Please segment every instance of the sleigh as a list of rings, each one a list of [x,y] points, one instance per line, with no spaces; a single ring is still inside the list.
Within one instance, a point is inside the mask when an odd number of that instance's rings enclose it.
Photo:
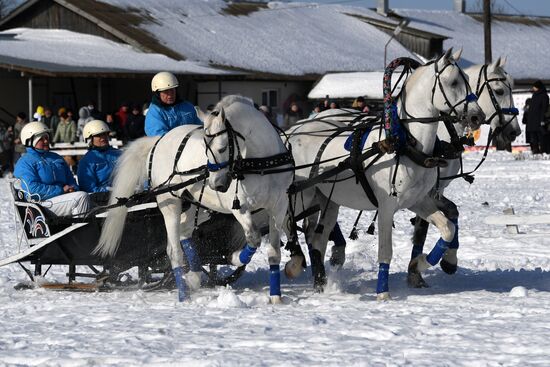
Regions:
[[[106,213],[101,213],[89,218],[57,217],[36,202],[27,201],[23,192],[17,188],[17,179],[9,183],[14,199],[14,218],[16,225],[16,247],[10,256],[0,260],[0,267],[17,262],[28,276],[32,283],[19,283],[16,288],[41,287],[52,289],[93,291],[118,289],[123,287],[150,290],[169,288],[172,281],[170,266],[166,253],[166,234],[162,216],[155,201],[132,206],[129,210],[119,250],[113,258],[105,259],[91,253],[97,244]],[[210,285],[227,284],[237,280],[244,270],[227,268],[229,254],[245,244],[244,234],[239,224],[230,216],[213,213],[210,219],[201,225],[193,234],[194,242],[202,263]],[[66,283],[48,281],[46,276],[53,265],[67,266]],[[129,281],[126,272],[136,266],[138,270],[138,280]],[[84,283],[81,278],[93,279]]]

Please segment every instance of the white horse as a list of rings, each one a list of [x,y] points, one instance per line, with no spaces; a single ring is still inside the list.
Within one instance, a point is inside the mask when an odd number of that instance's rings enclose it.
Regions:
[[[310,253],[315,286],[322,289],[326,281],[323,262],[328,237],[337,219],[339,205],[361,210],[378,210],[379,243],[378,250],[379,267],[377,289],[377,299],[390,299],[388,283],[389,265],[392,258],[392,226],[394,213],[399,209],[408,208],[433,224],[440,230],[442,237],[433,252],[416,263],[418,270],[423,272],[443,255],[442,250],[454,237],[454,225],[439,210],[428,194],[436,181],[436,168],[428,168],[416,163],[406,155],[400,155],[398,165],[395,154],[384,154],[370,167],[371,158],[363,162],[363,170],[367,167],[366,178],[378,202],[378,208],[368,199],[361,185],[357,184],[350,169],[333,178],[322,182],[298,195],[304,202],[303,207],[307,208],[317,201],[323,210],[317,231],[312,230],[317,219],[315,215],[310,217],[305,229],[307,245],[312,247]],[[483,113],[471,95],[467,81],[461,70],[456,64],[461,52],[452,55],[449,49],[442,57],[427,65],[418,68],[406,81],[397,103],[399,118],[433,118],[431,123],[410,121],[401,125],[413,137],[416,144],[413,149],[421,156],[430,157],[436,140],[437,120],[441,112],[448,113],[452,111],[465,116],[472,127],[477,128],[484,118]],[[331,124],[319,121],[304,124],[290,130],[290,141],[297,166],[314,162],[321,146],[331,133],[318,133],[334,126],[345,126],[337,121]],[[326,146],[319,168],[319,173],[332,168],[350,154],[344,148],[344,142],[350,133],[334,137]],[[384,130],[379,127],[372,129],[366,141],[366,149],[384,138]],[[304,258],[293,256],[285,269],[289,276],[295,275]],[[297,180],[308,179],[311,168],[296,170]]]
[[[249,99],[238,96],[227,96],[219,102],[212,113],[201,117],[205,123],[203,129],[193,125],[186,125],[174,129],[162,137],[146,137],[133,142],[121,157],[114,173],[113,190],[110,203],[115,203],[119,197],[129,197],[147,178],[150,169],[150,187],[155,188],[178,184],[197,177],[208,168],[209,174],[207,183],[202,179],[186,187],[158,195],[156,199],[164,218],[168,238],[167,251],[176,281],[180,302],[189,298],[187,286],[193,289],[200,286],[201,265],[193,264],[194,255],[190,243],[195,224],[195,210],[187,210],[182,214],[182,196],[186,191],[194,202],[218,212],[232,213],[244,229],[247,245],[241,250],[234,252],[230,261],[237,267],[249,262],[261,242],[260,230],[251,220],[251,211],[262,208],[269,214],[269,237],[268,258],[270,266],[270,296],[273,303],[280,303],[280,233],[288,205],[287,189],[292,181],[292,171],[260,175],[261,170],[292,168],[292,158],[275,129]],[[104,256],[115,254],[119,243],[127,210],[124,206],[109,210],[96,251]],[[184,144],[180,160],[178,152]],[[152,166],[148,168],[152,153]],[[197,167],[205,168],[197,171]]]
[[[491,129],[504,145],[511,143],[522,133],[517,120],[517,110],[514,105],[512,93],[513,83],[512,77],[504,70],[506,58],[498,58],[494,63],[483,65],[476,65],[465,69],[471,87],[478,97],[478,103],[487,117],[486,123],[490,124]],[[445,189],[450,183],[451,179],[444,179],[439,182],[438,187],[434,187],[430,193],[436,202],[438,206],[455,225],[456,229],[454,238],[440,263],[441,268],[448,274],[454,274],[457,269],[457,251],[459,246],[458,233],[458,210],[455,204],[443,195]],[[413,248],[411,255],[411,261],[423,252],[423,248],[429,225],[426,221],[416,216],[414,223]],[[448,159],[448,166],[440,168],[440,178],[453,177],[459,174],[461,163],[459,159]],[[422,287],[427,286],[420,274],[411,269],[408,276],[408,284],[413,287]],[[442,141],[450,142],[451,138],[447,129],[441,123],[437,135]],[[454,125],[458,136],[462,136],[466,128],[464,124],[459,123]]]

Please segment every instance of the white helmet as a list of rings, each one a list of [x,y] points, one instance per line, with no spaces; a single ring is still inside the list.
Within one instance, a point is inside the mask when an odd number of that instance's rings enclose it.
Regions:
[[[90,139],[94,136],[105,133],[109,133],[110,129],[108,125],[103,121],[99,120],[92,120],[86,124],[83,130],[83,135],[86,140]]]
[[[153,78],[151,82],[151,88],[153,92],[162,91],[178,87],[179,83],[175,75],[169,72],[158,72]]]
[[[21,140],[26,147],[32,147],[39,141],[34,139],[46,134],[50,134],[50,129],[43,123],[38,121],[34,121],[26,124],[21,131]]]

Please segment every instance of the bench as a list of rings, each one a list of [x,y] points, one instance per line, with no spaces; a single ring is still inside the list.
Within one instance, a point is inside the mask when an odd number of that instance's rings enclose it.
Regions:
[[[512,235],[522,234],[526,234],[519,231],[519,225],[527,225],[550,224],[550,215],[516,215],[513,208],[508,208],[503,211],[504,215],[495,215],[486,217],[483,221],[487,224],[496,225],[505,225],[508,234],[514,234]]]

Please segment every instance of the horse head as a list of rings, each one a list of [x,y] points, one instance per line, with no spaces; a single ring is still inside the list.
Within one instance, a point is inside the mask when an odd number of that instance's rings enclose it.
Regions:
[[[488,117],[486,122],[491,125],[492,130],[497,132],[496,137],[503,140],[506,144],[514,141],[516,137],[522,133],[517,118],[518,110],[515,108],[512,94],[513,84],[513,78],[503,69],[506,62],[506,57],[499,57],[496,61],[490,64],[474,66],[464,70],[470,78],[470,84],[475,90],[478,97],[478,102],[481,107]]]
[[[207,168],[209,172],[208,184],[210,188],[216,191],[223,192],[227,191],[231,182],[231,176],[230,169],[234,160],[234,132],[227,120],[224,108],[220,105],[219,109],[214,110],[204,118],[204,123],[206,154],[208,158],[207,164]]]
[[[432,89],[432,103],[434,108],[441,112],[453,115],[464,121],[471,129],[478,129],[485,119],[485,115],[477,102],[477,98],[472,92],[467,76],[457,64],[457,62],[460,58],[462,50],[458,50],[453,55],[451,47],[447,52],[431,64],[434,70]]]

